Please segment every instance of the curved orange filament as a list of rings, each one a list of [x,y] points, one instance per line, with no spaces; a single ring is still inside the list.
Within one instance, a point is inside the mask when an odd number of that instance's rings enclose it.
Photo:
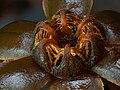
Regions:
[[[61,21],[62,28],[61,32],[66,33],[64,34],[71,35],[72,34],[72,30],[67,27],[67,23],[66,10],[62,10],[60,11]]]
[[[44,22],[40,22],[38,26],[38,28],[45,31],[50,35],[51,35],[53,39],[57,39],[57,34],[54,29],[52,29],[48,23]]]
[[[90,17],[88,16],[84,16],[83,20],[81,22],[78,26],[76,33],[76,37],[78,37],[80,34],[82,27],[89,22],[90,18],[89,20]]]

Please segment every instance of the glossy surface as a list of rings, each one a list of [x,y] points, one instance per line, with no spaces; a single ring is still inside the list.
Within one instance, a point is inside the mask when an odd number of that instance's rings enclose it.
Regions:
[[[76,80],[71,81],[67,80],[69,81],[60,80],[56,80],[53,82],[52,83],[48,88],[50,90],[104,90],[102,81],[101,80],[98,76],[94,75],[84,74],[85,75],[81,77]]]
[[[19,34],[21,34],[25,32],[27,32],[32,33],[34,28],[35,28],[36,24],[36,22],[29,21],[25,20],[21,20],[13,22],[9,24],[8,24],[2,28],[0,29],[0,33],[3,32],[11,32]]]
[[[120,86],[120,56],[118,57],[116,56],[112,57],[109,55],[105,55],[107,56],[103,58],[102,61],[93,67],[93,71],[100,75],[102,77],[108,80],[108,81],[112,81],[111,82],[116,84],[116,85]]]
[[[23,21],[17,21],[7,25],[0,30],[0,59],[3,60],[18,59],[23,57],[28,56],[31,54],[32,41],[33,37],[32,39],[32,33],[35,27],[36,23],[34,22],[27,21],[21,20]]]
[[[54,80],[55,78],[50,75],[40,68],[32,59],[32,57],[27,57],[18,60],[5,63],[1,64],[0,65],[0,90],[39,90],[40,88],[44,90],[44,89],[51,90],[64,90],[62,89],[69,90],[78,89],[91,90],[91,87],[94,90],[98,89],[99,87],[99,90],[103,90],[103,84],[100,78],[97,76],[93,74],[92,75],[88,74],[84,74],[84,75],[77,78],[78,79],[73,81],[69,81],[59,80],[61,79]]]
[[[78,14],[79,15],[88,15],[90,12],[93,4],[93,0],[44,0],[42,1],[44,12],[45,14],[48,19],[51,19],[54,14],[59,10],[65,8],[69,10]]]
[[[92,71],[96,72],[97,74],[106,79],[114,83],[119,86],[120,86],[120,82],[119,84],[120,78],[119,76],[120,72],[120,52],[120,43],[119,45],[120,37],[120,23],[120,14],[115,12],[109,11],[107,11],[99,12],[90,16],[82,18],[83,20],[77,24],[78,28],[77,30],[80,31],[75,36],[79,36],[77,42],[73,42],[76,43],[72,45],[71,44],[72,39],[68,37],[71,36],[71,30],[65,27],[67,26],[65,18],[66,18],[65,12],[63,11],[64,12],[59,14],[63,16],[57,22],[61,21],[60,25],[63,29],[56,27],[61,31],[60,35],[64,38],[63,40],[56,38],[56,32],[55,34],[53,30],[54,28],[55,27],[50,28],[52,25],[49,26],[47,21],[45,25],[39,25],[40,27],[37,31],[37,33],[40,28],[41,30],[38,35],[43,35],[42,39],[45,38],[44,40],[41,40],[41,36],[39,39],[42,41],[40,43],[36,42],[34,47],[35,51],[33,54],[35,59],[37,58],[36,62],[40,65],[40,67],[34,62],[31,57],[20,59],[12,62],[6,63],[1,64],[0,67],[0,88],[3,89],[14,90],[19,89],[24,90],[35,90],[44,89],[57,90],[55,89],[61,90],[65,89],[70,90],[76,89],[91,90],[103,90],[103,84],[101,80],[98,76],[94,75]],[[59,52],[62,52],[62,63],[59,61],[61,58],[59,54],[61,55],[61,53],[55,55],[58,61],[56,62],[50,61],[52,56],[55,50]],[[66,77],[61,80],[59,79],[55,79],[57,80],[51,82],[51,75],[47,72],[51,73],[50,70],[52,66],[52,75],[53,73],[55,77],[52,76],[52,78],[58,77]],[[16,44],[18,44],[19,45],[16,38],[20,33],[25,31],[24,30],[19,33],[14,33],[12,32],[10,37],[14,37]],[[74,55],[81,53],[81,52],[77,52],[78,50],[82,51],[82,55],[86,58],[85,59],[77,58],[79,57],[74,57]],[[4,40],[4,36],[8,36],[8,32],[4,34],[2,31],[1,37],[2,36]],[[26,38],[26,34],[25,32],[22,37],[25,37],[23,40],[28,41],[30,40]],[[70,47],[73,46],[78,42],[78,47],[74,50],[75,49]],[[26,44],[22,45],[24,49],[26,47],[25,46],[29,47],[28,42]],[[12,46],[9,42],[7,46],[6,42],[3,42],[7,47]],[[93,53],[91,55],[89,58],[89,51]],[[56,41],[58,39],[58,46],[55,41],[55,39]],[[62,42],[63,46],[58,47]],[[79,45],[80,47],[82,46],[84,48],[80,49],[79,50]],[[45,53],[49,51],[50,55]],[[47,71],[44,71],[39,68],[42,68]],[[50,36],[50,35],[53,35],[52,40]],[[87,67],[87,71],[86,68],[84,70],[84,66]],[[99,61],[96,65],[96,60]],[[11,39],[7,41],[9,41],[12,43]],[[86,31],[85,27],[88,26]],[[69,20],[70,24],[69,26],[72,24]],[[13,44],[15,44],[13,38]],[[65,43],[62,41],[65,39]],[[88,65],[92,65],[92,69],[91,70],[91,66]],[[60,5],[65,5],[61,3]],[[69,39],[67,43],[67,39],[67,38]],[[96,56],[100,56],[98,57],[96,59]],[[32,62],[28,60],[32,60],[33,62]],[[76,74],[77,72],[77,78],[76,76],[75,78]],[[58,37],[59,35],[60,34],[57,34]],[[14,52],[10,52],[8,53],[12,53]],[[63,37],[62,35],[64,32]],[[29,36],[28,33],[27,36]],[[48,39],[49,38],[49,40],[45,40]],[[70,44],[68,44],[69,41]],[[73,24],[74,20],[72,23]],[[45,32],[48,31],[47,33]],[[73,38],[74,34],[72,37]],[[63,48],[65,49],[60,49]],[[72,76],[72,81],[71,79]]]
[[[32,58],[33,57],[25,57],[27,58],[23,58],[18,60],[5,63],[1,64],[0,65],[0,90],[38,90],[43,87],[47,83],[51,81],[51,79],[50,75],[46,73],[46,72],[41,69],[40,68],[34,61]]]

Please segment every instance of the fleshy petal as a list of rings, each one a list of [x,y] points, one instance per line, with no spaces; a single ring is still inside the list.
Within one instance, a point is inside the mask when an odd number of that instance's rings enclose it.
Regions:
[[[4,32],[8,33],[6,32],[11,32],[19,34],[21,34],[25,32],[32,32],[34,29],[36,25],[36,22],[24,20],[18,20],[20,21],[15,21],[10,23],[6,25],[2,28],[0,30],[0,34],[2,32],[6,33]]]
[[[7,60],[14,59],[14,60],[25,57],[30,55],[32,43],[31,40],[32,42],[32,37],[31,33],[32,33],[35,27],[36,23],[34,22],[22,20],[20,21],[16,21],[9,24],[2,28],[1,27],[0,34],[0,59],[3,60]]]
[[[105,57],[105,58],[92,68],[94,72],[95,72],[101,76],[102,77],[113,83],[114,83],[119,86],[120,86],[120,56],[112,57],[108,55]]]
[[[79,15],[88,15],[90,12],[93,4],[93,0],[42,0],[42,1],[44,12],[47,18],[51,19],[54,14],[60,9],[67,8],[65,9],[69,9],[69,10],[74,12],[78,14]]]
[[[1,64],[0,65],[0,90],[38,90],[42,87],[48,82],[51,81],[49,74],[44,72],[33,60],[32,57],[28,57],[21,59],[5,63]]]
[[[51,90],[104,90],[102,81],[101,80],[98,76],[94,75],[86,74],[84,76],[79,78],[76,80],[71,81],[57,80],[50,84],[48,84],[48,89]]]

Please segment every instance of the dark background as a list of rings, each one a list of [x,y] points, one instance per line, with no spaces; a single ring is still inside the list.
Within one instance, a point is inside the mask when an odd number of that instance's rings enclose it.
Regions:
[[[41,3],[42,0],[0,0],[0,28],[11,22],[18,20],[25,19],[25,20],[38,21],[44,20],[45,18],[42,8]],[[120,12],[120,0],[94,0],[93,10],[91,11],[96,11],[107,10],[105,9],[109,10],[113,10],[119,12]]]
[[[1,28],[7,24],[14,21],[19,20],[25,19],[23,20],[37,21],[35,22],[41,21],[46,19],[44,15],[43,10],[41,4],[41,0],[0,0],[0,28]],[[92,8],[93,13],[95,11],[110,10],[113,10],[119,12],[120,12],[120,0],[94,0],[93,9]],[[117,86],[108,82],[107,83],[104,79],[105,86],[105,90],[120,90],[120,87]]]

